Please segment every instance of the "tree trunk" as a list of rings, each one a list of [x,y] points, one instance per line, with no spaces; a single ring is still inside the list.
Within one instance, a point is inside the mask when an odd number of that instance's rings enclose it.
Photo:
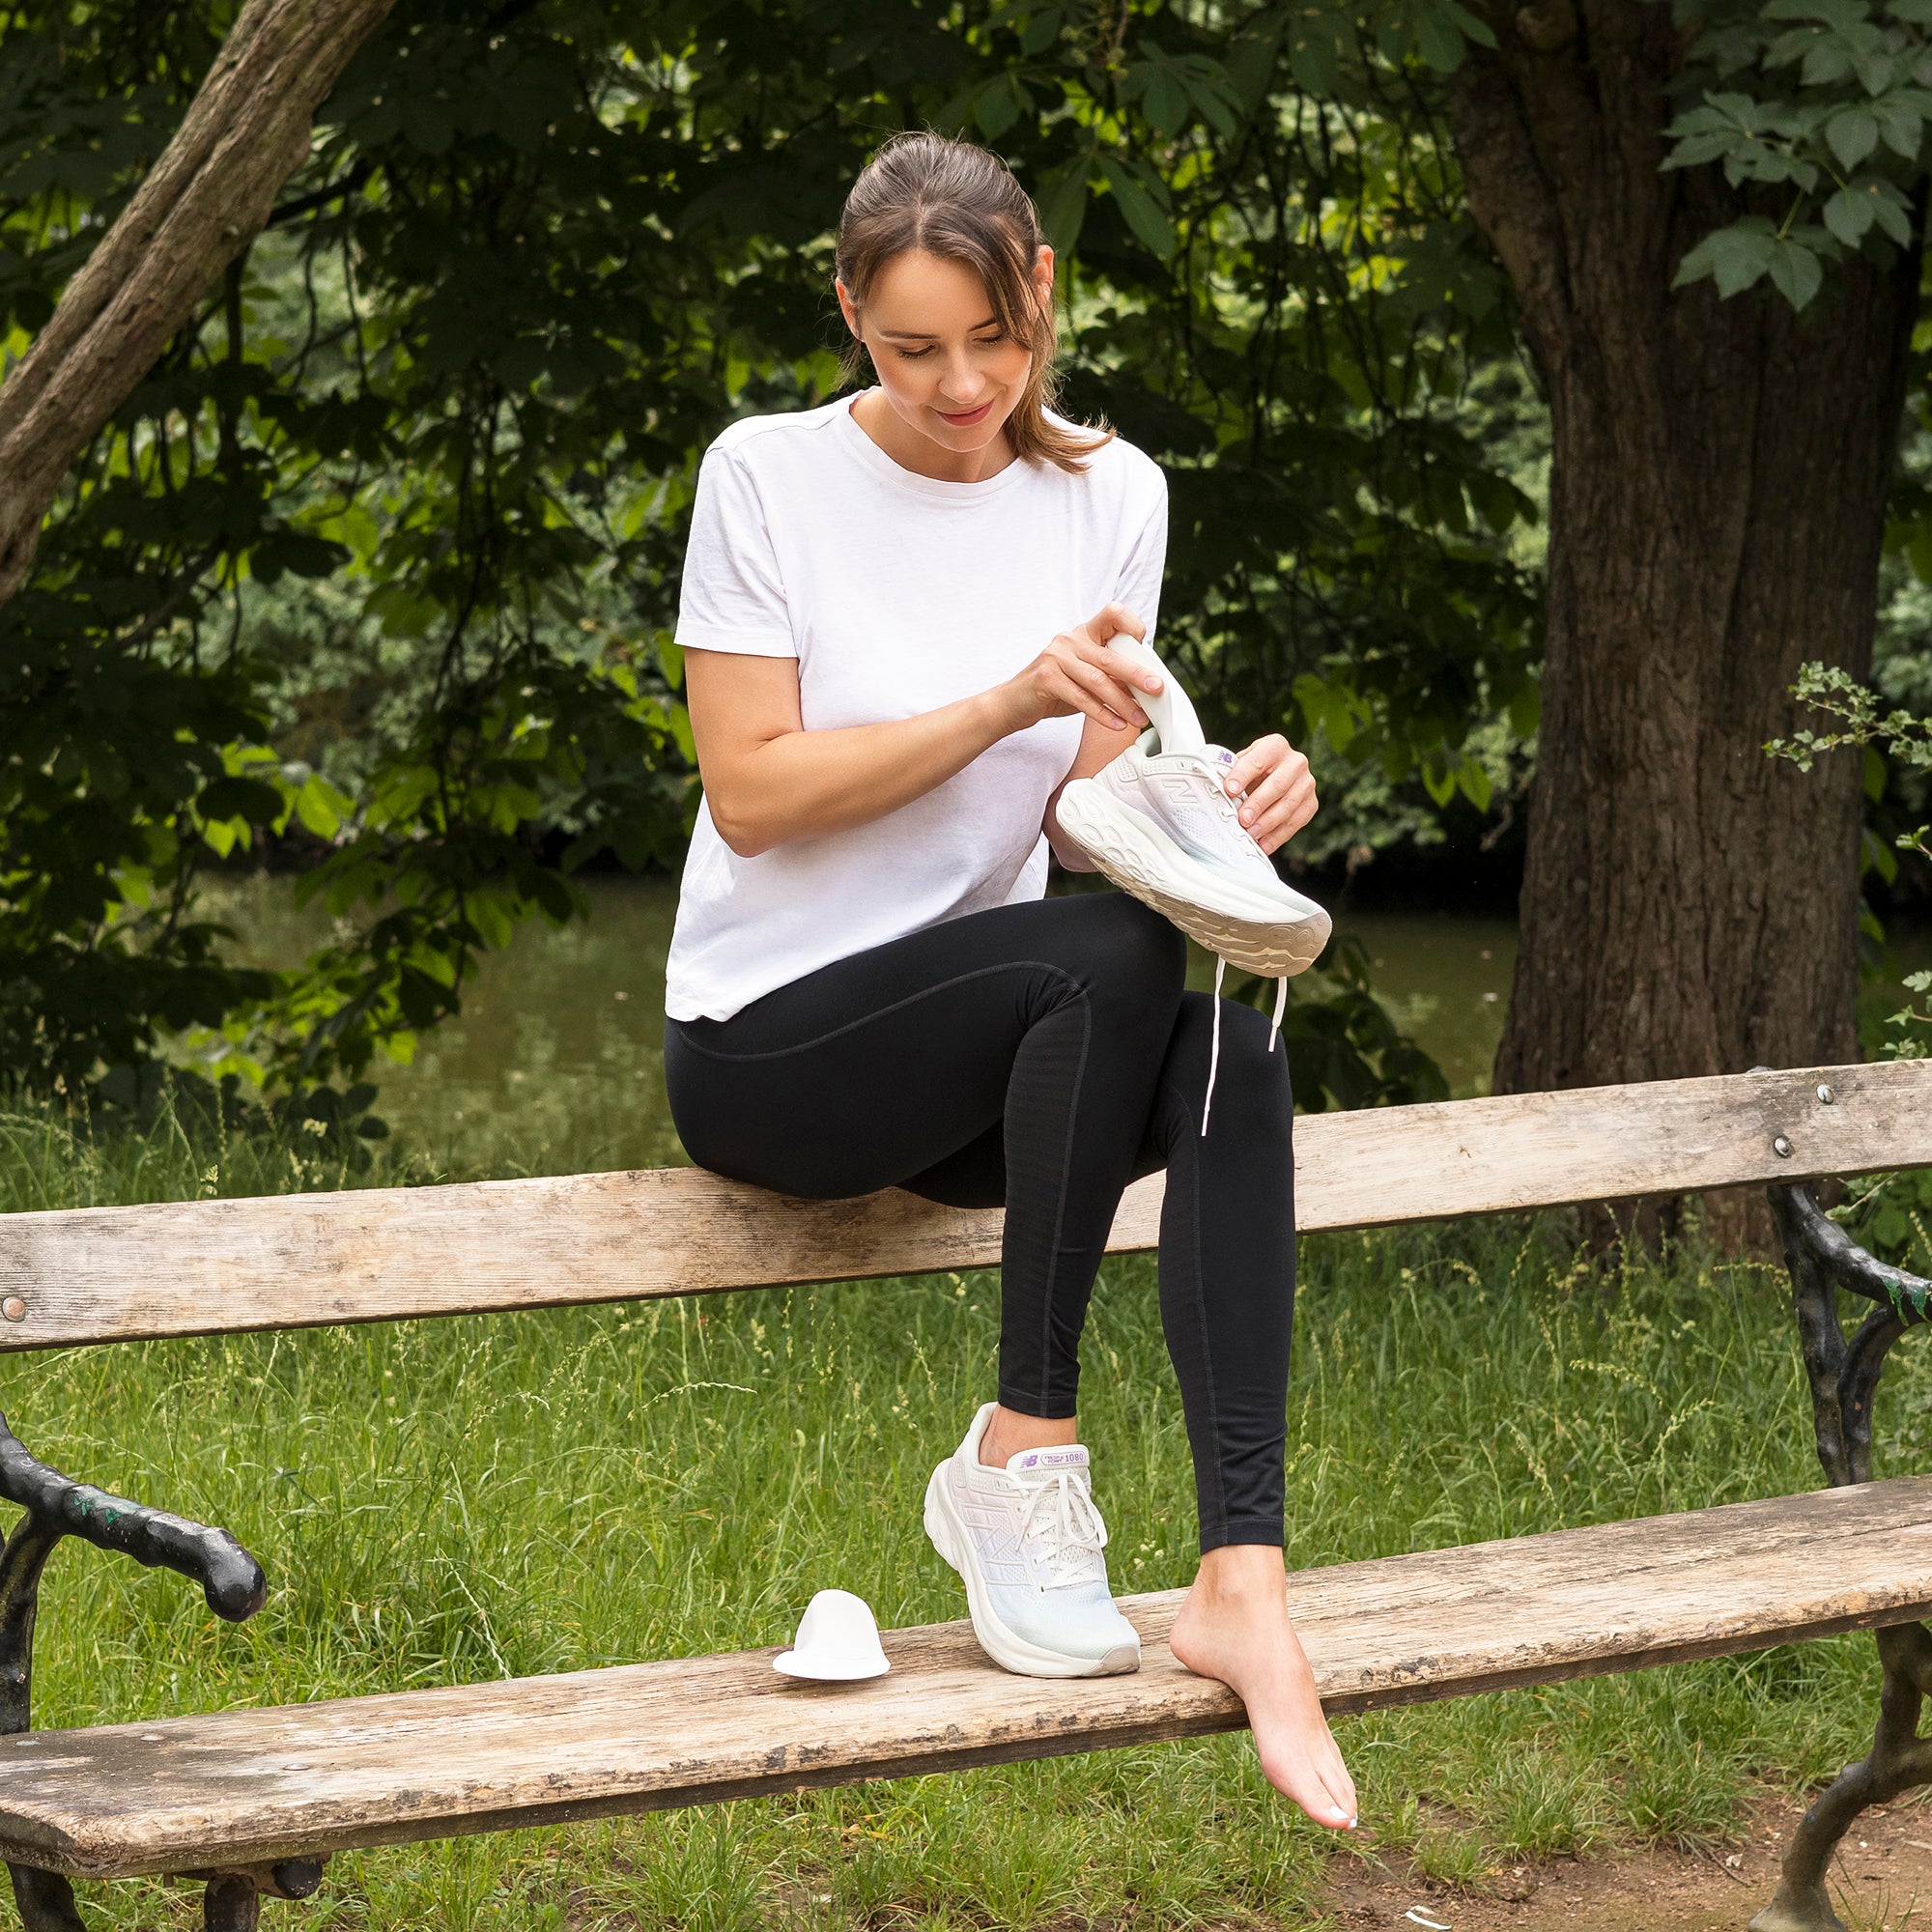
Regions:
[[[389,11],[394,0],[248,0],[171,142],[123,213],[65,291],[53,317],[0,388],[0,603],[12,597],[26,580],[44,517],[70,466],[149,370],[170,336],[190,319],[206,288],[259,234],[281,184],[309,155],[311,118],[355,51]]]
[[[1474,53],[1456,82],[1456,135],[1474,220],[1511,276],[1549,404],[1552,435],[1546,668],[1521,909],[1521,945],[1493,1086],[1507,1093],[1854,1060],[1861,754],[1837,752],[1805,776],[1760,747],[1805,722],[1786,689],[1809,658],[1868,672],[1886,500],[1899,431],[1919,274],[1917,249],[1888,271],[1858,261],[1833,273],[1808,314],[1797,317],[1768,286],[1721,302],[1709,280],[1673,292],[1672,277],[1689,247],[1744,210],[1714,168],[1662,174],[1670,77],[1690,41],[1652,0],[1540,0],[1520,12],[1491,11],[1500,49]],[[1759,1234],[1746,1204],[1710,1202],[1717,1235],[1731,1243]]]

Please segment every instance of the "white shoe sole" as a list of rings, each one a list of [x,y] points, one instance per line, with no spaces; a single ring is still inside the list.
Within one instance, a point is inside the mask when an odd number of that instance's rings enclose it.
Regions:
[[[1056,813],[1062,829],[1113,883],[1160,913],[1190,937],[1244,971],[1271,978],[1291,977],[1311,967],[1329,938],[1332,924],[1326,912],[1312,901],[1300,900],[1309,910],[1299,916],[1208,871],[1143,814],[1122,804],[1093,780],[1072,781],[1062,791]]]
[[[1096,1661],[1078,1659],[1043,1649],[1016,1635],[994,1612],[976,1566],[970,1559],[970,1535],[952,1506],[942,1463],[928,1481],[923,1511],[924,1527],[938,1554],[959,1575],[965,1585],[975,1635],[988,1657],[1011,1673],[1043,1678],[1077,1678],[1131,1673],[1140,1669],[1140,1640],[1113,1648]]]

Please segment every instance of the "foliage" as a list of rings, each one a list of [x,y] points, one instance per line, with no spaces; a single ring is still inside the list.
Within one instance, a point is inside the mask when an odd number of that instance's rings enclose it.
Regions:
[[[1665,167],[1684,168],[1719,163],[1730,187],[1750,191],[1751,207],[1705,237],[1683,258],[1679,286],[1709,277],[1726,298],[1767,278],[1795,310],[1806,309],[1824,285],[1827,265],[1861,255],[1884,268],[1916,245],[1927,161],[1925,121],[1932,112],[1932,0],[1719,0],[1712,6],[1678,0],[1679,21],[1704,24],[1685,79],[1685,92],[1701,90],[1701,101],[1679,114],[1668,130],[1675,141]]]
[[[1882,713],[1879,694],[1839,668],[1813,661],[1804,666],[1790,695],[1841,721],[1839,727],[1822,731],[1801,728],[1789,738],[1767,741],[1765,751],[1809,772],[1819,754],[1845,747],[1884,751],[1908,768],[1932,769],[1932,722],[1897,706]],[[1932,1011],[1920,1012],[1911,1002],[1884,1021],[1890,1035],[1882,1050],[1889,1058],[1922,1058],[1932,1049]],[[1897,834],[1895,846],[1932,862],[1932,824]],[[1910,993],[1921,996],[1932,990],[1932,971],[1910,974],[1903,982]]]
[[[1311,1112],[1448,1099],[1449,1085],[1437,1062],[1400,1030],[1371,991],[1367,952],[1358,939],[1340,935],[1325,948],[1313,972],[1329,985],[1325,994],[1312,997],[1302,980],[1292,981],[1280,1025],[1297,1110]],[[1272,1014],[1277,981],[1246,975],[1230,988],[1233,997]]]
[[[1886,710],[1879,693],[1837,668],[1814,662],[1804,665],[1790,694],[1839,722],[1835,727],[1816,731],[1806,728],[1766,743],[1765,751],[1809,773],[1817,757],[1835,749],[1861,748],[1867,758],[1867,796],[1874,799],[1884,781],[1883,765],[1873,771],[1882,751],[1909,770],[1932,770],[1932,721],[1897,705]],[[1872,1252],[1897,1264],[1932,1268],[1932,1243],[1926,1232],[1932,1209],[1932,1176],[1919,1172],[1862,1178],[1853,1183],[1851,1200],[1833,1211]],[[1932,1055],[1932,971],[1918,970],[1905,976],[1906,1005],[1881,1018],[1880,1058],[1922,1059]],[[1896,834],[1895,846],[1932,862],[1932,824]]]
[[[151,1055],[158,1029],[201,1029],[211,1071],[276,1069],[291,1085],[363,1067],[376,1045],[406,1054],[413,1032],[453,1009],[475,953],[531,911],[568,917],[567,871],[606,845],[634,862],[675,850],[683,781],[656,779],[678,731],[669,704],[623,652],[586,665],[554,649],[548,635],[574,615],[573,567],[586,560],[563,490],[605,444],[599,426],[573,411],[513,402],[465,365],[461,313],[437,333],[434,305],[453,302],[447,259],[412,237],[434,218],[400,167],[351,248],[337,213],[353,183],[297,195],[247,266],[238,264],[81,464],[49,528],[30,591],[0,612],[1,1039],[15,1074],[57,1089]],[[226,9],[171,10],[158,32],[139,9],[100,10],[78,28],[58,6],[0,12],[0,284],[16,348],[169,130],[226,23]],[[265,743],[276,670],[246,623],[250,596],[281,581],[346,569],[386,630],[434,643],[434,700],[354,800]],[[317,857],[301,888],[379,915],[296,974],[273,979],[222,964],[219,930],[191,918],[195,878],[208,862],[300,827]],[[509,139],[439,184],[476,224],[521,215]],[[528,836],[562,795],[581,826],[558,861],[541,855]],[[339,104],[308,174],[334,182],[346,144]],[[569,183],[551,182],[554,216],[569,207]]]
[[[833,388],[826,232],[848,182],[883,131],[923,121],[966,126],[1011,156],[1061,249],[1069,309],[1068,408],[1108,416],[1169,467],[1175,506],[1169,636],[1214,723],[1233,732],[1306,725],[1350,758],[1486,806],[1492,764],[1468,749],[1471,727],[1506,710],[1519,737],[1534,726],[1532,589],[1508,542],[1534,511],[1456,409],[1471,368],[1511,349],[1507,301],[1463,220],[1433,77],[1481,27],[1452,0],[1400,0],[1368,37],[1263,5],[1067,7],[811,0],[636,11],[572,0],[495,10],[408,0],[327,105],[315,148],[260,239],[79,466],[47,531],[30,592],[0,614],[0,1046],[22,1078],[66,1088],[194,1030],[204,1067],[302,1083],[361,1069],[455,1008],[477,954],[526,916],[572,917],[571,872],[605,852],[629,865],[674,862],[691,810],[691,748],[668,634],[696,457],[733,413],[814,403]],[[125,0],[78,15],[45,0],[0,9],[0,353],[17,353],[173,126],[233,13],[222,0],[153,13]],[[266,979],[226,964],[222,932],[194,916],[194,883],[213,860],[274,847],[340,917],[337,941],[298,973]],[[349,773],[313,741],[386,696],[388,723]]]

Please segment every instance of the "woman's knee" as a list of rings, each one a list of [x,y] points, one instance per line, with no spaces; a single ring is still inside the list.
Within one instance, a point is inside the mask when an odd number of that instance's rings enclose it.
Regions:
[[[1184,983],[1187,960],[1185,940],[1179,930],[1161,915],[1122,892],[1087,895],[1068,903],[1080,905],[1085,956],[1082,961],[1082,978],[1104,993],[1172,1009],[1179,1001]]]
[[[1206,993],[1183,994],[1163,1079],[1164,1087],[1184,1103],[1185,1114],[1198,1125],[1201,1107],[1207,1096],[1210,1064],[1213,1067],[1212,1122],[1248,1138],[1272,1140],[1286,1150],[1292,1142],[1293,1104],[1285,1043],[1277,1035],[1270,1045],[1271,1022],[1265,1014],[1234,1000],[1220,999],[1218,1058],[1214,1049],[1215,999]]]

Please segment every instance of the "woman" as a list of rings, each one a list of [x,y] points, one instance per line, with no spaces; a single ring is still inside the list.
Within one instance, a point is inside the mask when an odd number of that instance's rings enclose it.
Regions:
[[[1053,261],[1027,198],[1001,162],[971,145],[919,133],[891,140],[854,185],[838,229],[837,298],[878,385],[814,411],[738,421],[713,443],[700,469],[678,629],[704,796],[684,877],[668,974],[665,1066],[673,1119],[694,1161],[792,1195],[841,1199],[894,1184],[957,1207],[1005,1206],[999,1387],[927,1490],[926,1528],[963,1579],[980,1643],[1008,1668],[1051,1676],[1137,1668],[1138,1640],[1109,1596],[1086,1449],[1076,1443],[1077,1340],[1117,1202],[1131,1178],[1167,1169],[1159,1264],[1162,1320],[1184,1399],[1200,1500],[1202,1566],[1171,1636],[1176,1657],[1243,1697],[1265,1775],[1321,1825],[1353,1828],[1357,1804],[1287,1612],[1282,1553],[1285,1404],[1293,1276],[1290,1084],[1260,1013],[1228,1007],[1211,1132],[1200,1132],[1214,1001],[1183,989],[1184,943],[1161,918],[1118,893],[1044,899],[1047,850],[1084,869],[1054,819],[1059,787],[1108,763],[1147,721],[1137,698],[1159,682],[1108,651],[1109,638],[1151,635],[1164,558],[1166,499],[1160,469],[1130,445],[1050,413]],[[1243,751],[1227,779],[1245,827],[1272,853],[1315,811],[1307,761],[1273,735]]]

